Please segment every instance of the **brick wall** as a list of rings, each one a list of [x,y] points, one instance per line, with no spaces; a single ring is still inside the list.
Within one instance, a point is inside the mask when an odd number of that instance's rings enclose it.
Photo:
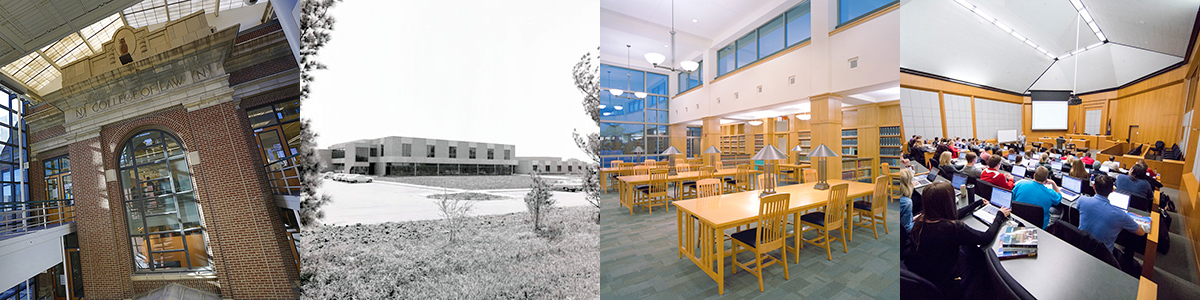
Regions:
[[[107,182],[104,177],[104,169],[116,170],[115,154],[129,136],[146,129],[161,129],[176,135],[187,151],[197,151],[200,163],[191,166],[195,195],[201,206],[217,281],[194,280],[177,282],[196,288],[218,292],[225,298],[250,299],[286,299],[299,297],[293,288],[298,281],[298,275],[280,218],[268,191],[260,160],[254,150],[256,146],[243,110],[233,101],[189,112],[180,106],[104,126],[99,137],[70,144],[70,151],[76,198],[80,210],[79,225],[84,287],[89,299],[114,299],[129,298],[169,283],[165,281],[134,281],[128,276],[113,276],[113,274],[133,274],[130,244],[118,181]]]

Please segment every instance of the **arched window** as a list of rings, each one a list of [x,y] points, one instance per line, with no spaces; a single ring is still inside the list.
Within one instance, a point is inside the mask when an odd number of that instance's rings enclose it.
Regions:
[[[199,204],[194,196],[190,170],[186,160],[186,151],[174,136],[161,130],[146,130],[135,135],[126,142],[118,155],[120,184],[122,191],[133,255],[132,259],[137,272],[202,270],[210,269],[211,261],[207,246]]]

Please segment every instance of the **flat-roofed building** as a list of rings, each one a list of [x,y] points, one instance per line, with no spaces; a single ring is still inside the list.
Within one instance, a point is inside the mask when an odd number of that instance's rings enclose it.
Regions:
[[[518,163],[516,173],[521,174],[530,174],[535,172],[541,174],[581,174],[585,171],[588,164],[582,160],[574,159],[563,159],[559,157],[517,157]]]
[[[512,175],[518,165],[514,145],[421,138],[391,136],[375,139],[366,139],[332,145],[327,149],[329,153],[327,162],[324,154],[318,153],[323,165],[329,167],[324,171],[382,176],[426,176],[449,175]]]

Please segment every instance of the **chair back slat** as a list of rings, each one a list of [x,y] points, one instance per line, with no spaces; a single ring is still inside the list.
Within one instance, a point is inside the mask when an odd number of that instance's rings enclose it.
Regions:
[[[699,168],[699,179],[706,179],[713,178],[716,171],[714,167],[710,166],[703,166]]]
[[[826,206],[825,225],[827,230],[831,230],[841,228],[846,214],[846,199],[848,192],[848,183],[841,183],[831,187],[829,191],[829,198]]]
[[[783,246],[786,234],[787,212],[789,206],[790,194],[786,193],[778,193],[760,199],[760,209],[757,226],[757,244],[756,248],[761,252],[769,251]]]
[[[645,165],[655,165],[656,163],[657,162],[653,159],[645,159],[643,163]]]
[[[619,160],[612,160],[614,161],[610,161],[610,168],[619,168],[623,163],[623,161]]]
[[[876,180],[874,193],[872,199],[872,211],[876,213],[882,211],[886,211],[886,205],[888,202],[888,198],[890,193],[891,181],[887,175],[877,176]]]
[[[706,197],[717,196],[721,195],[721,184],[720,180],[713,178],[708,178],[697,181],[698,197],[702,198]]]
[[[649,169],[650,180],[651,190],[656,192],[659,191],[665,192],[667,189],[667,182],[668,170],[666,169],[654,168],[656,169]]]
[[[659,161],[655,163],[656,166],[663,167],[669,166],[669,161]]]

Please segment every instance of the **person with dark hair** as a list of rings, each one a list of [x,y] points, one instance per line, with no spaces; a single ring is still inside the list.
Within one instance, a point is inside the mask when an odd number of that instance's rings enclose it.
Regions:
[[[953,185],[943,182],[935,182],[926,187],[923,193],[923,207],[922,214],[915,218],[912,233],[912,248],[904,263],[909,270],[928,280],[952,298],[961,298],[964,287],[968,286],[973,272],[964,261],[960,246],[980,246],[990,244],[1009,217],[1010,209],[1002,207],[986,232],[981,232],[972,228],[960,221],[977,208],[983,205],[983,200],[978,201],[955,211],[955,197]]]
[[[1050,170],[1044,167],[1038,167],[1035,172],[1032,181],[1024,180],[1016,184],[1012,191],[1012,200],[1036,205],[1043,208],[1043,229],[1049,225],[1050,211],[1050,207],[1061,203],[1062,196],[1059,192],[1059,187],[1054,181],[1050,179]]]
[[[1118,175],[1115,184],[1117,189],[1129,192],[1133,195],[1138,195],[1146,198],[1147,199],[1153,199],[1153,188],[1148,179],[1145,165],[1139,164],[1135,164],[1129,171],[1129,175],[1123,174]]]
[[[1160,190],[1163,186],[1161,182],[1157,179],[1160,175],[1150,168],[1146,163],[1145,159],[1139,159],[1135,164],[1140,164],[1146,167],[1146,178],[1150,183],[1154,190]]]
[[[995,186],[1005,189],[1010,190],[1015,186],[1011,175],[1009,174],[1000,172],[998,168],[1001,158],[998,156],[990,156],[987,161],[987,169],[982,171],[979,178],[990,183]]]
[[[960,171],[966,175],[970,177],[978,178],[981,176],[982,172],[981,168],[976,165],[977,157],[975,153],[971,152],[967,152],[965,155],[966,164]]]
[[[1095,196],[1083,196],[1078,199],[1079,219],[1079,229],[1084,230],[1105,244],[1108,249],[1112,251],[1114,243],[1120,231],[1125,230],[1140,236],[1146,234],[1145,230],[1128,215],[1124,210],[1112,205],[1107,197],[1113,190],[1113,179],[1108,176],[1097,176],[1093,183],[1093,187],[1096,192]]]
[[[1108,161],[1102,163],[1101,166],[1104,167],[1108,167],[1109,170],[1113,172],[1118,172],[1120,163],[1115,160],[1115,156],[1110,155]]]

